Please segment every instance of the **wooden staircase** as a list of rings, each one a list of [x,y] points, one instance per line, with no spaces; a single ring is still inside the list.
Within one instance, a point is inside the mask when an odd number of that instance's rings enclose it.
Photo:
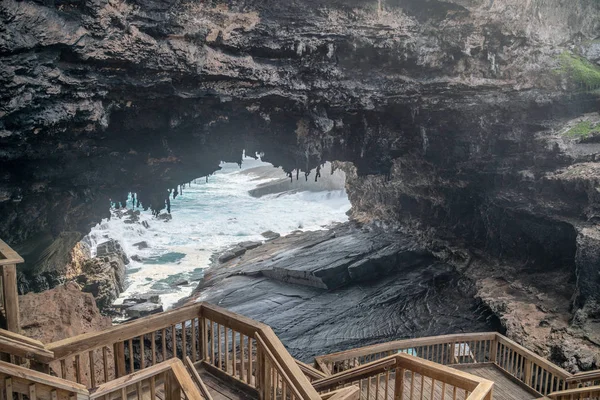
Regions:
[[[47,344],[19,335],[15,264],[23,260],[0,240],[0,265],[3,269],[0,291],[7,330],[0,329],[0,389],[5,400],[247,400],[251,399],[280,400],[451,400],[532,399],[536,398],[600,400],[600,371],[572,375],[498,333],[484,333],[451,335],[395,341],[317,357],[313,366],[294,360],[269,326],[210,304],[198,303],[112,327],[101,332],[90,333]]]

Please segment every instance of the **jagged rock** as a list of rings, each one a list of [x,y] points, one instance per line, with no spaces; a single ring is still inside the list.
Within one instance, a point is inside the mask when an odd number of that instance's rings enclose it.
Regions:
[[[138,304],[145,303],[150,302],[148,303],[160,304],[161,302],[160,298],[158,294],[150,293],[144,293],[140,294],[137,294],[133,297],[128,298],[123,301],[126,302],[130,302]]]
[[[97,257],[87,260],[82,266],[81,274],[74,279],[82,286],[82,291],[90,293],[94,296],[99,309],[104,313],[108,313],[114,301],[125,288],[125,260],[129,261],[118,242],[112,240],[97,246]]]
[[[251,250],[258,247],[262,245],[262,242],[252,241],[244,241],[246,242],[241,242],[236,245],[246,250]]]
[[[97,245],[96,257],[101,257],[109,255],[115,255],[121,258],[123,263],[126,265],[130,263],[127,257],[120,244],[115,239],[111,239],[108,241]]]
[[[130,307],[125,310],[128,317],[133,318],[138,318],[153,314],[159,313],[163,311],[163,308],[161,304],[157,304],[149,302],[144,302]]]
[[[135,243],[132,245],[138,248],[138,250],[140,250],[145,249],[149,247],[148,243],[146,241],[143,241]]]
[[[88,293],[82,293],[79,286],[72,281],[53,289],[39,293],[30,293],[19,297],[19,302],[22,334],[41,341],[46,344],[76,336],[82,334],[101,331],[110,328],[112,324],[111,319],[101,314],[92,295]],[[80,370],[84,382],[89,382],[89,361],[87,357],[82,357]],[[61,367],[59,361],[51,364],[52,371],[60,377]],[[73,376],[74,370],[72,363],[66,363],[68,376]],[[104,370],[101,364],[96,368],[96,376],[102,376]],[[109,373],[112,373],[112,366],[109,366]],[[109,349],[109,356],[113,350]]]
[[[173,287],[188,285],[189,283],[189,281],[184,279],[183,280],[179,280],[173,283],[172,286],[175,286]]]
[[[172,218],[171,214],[167,213],[163,213],[159,215],[156,218],[159,220],[166,222],[170,221]]]
[[[282,236],[280,234],[269,230],[262,233],[260,234],[268,240],[273,240],[278,238]]]
[[[143,258],[138,255],[133,255],[132,257],[131,255],[131,260],[138,262],[142,262],[143,260]]]

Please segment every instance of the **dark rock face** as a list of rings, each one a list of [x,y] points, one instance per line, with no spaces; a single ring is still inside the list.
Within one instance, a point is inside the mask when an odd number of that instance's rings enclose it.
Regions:
[[[436,196],[437,202],[449,202],[445,195],[468,199],[491,191],[479,191],[498,168],[510,168],[511,154],[530,154],[527,164],[563,167],[573,162],[556,149],[530,146],[533,138],[542,139],[564,126],[564,120],[598,108],[597,96],[583,91],[565,74],[555,74],[564,43],[596,62],[595,43],[583,40],[598,37],[598,3],[592,0],[563,1],[463,0],[421,2],[417,0],[372,1],[301,1],[290,4],[273,1],[196,2],[87,0],[81,3],[59,2],[44,6],[38,2],[7,0],[0,5],[0,84],[3,88],[0,115],[0,211],[3,216],[0,235],[25,256],[27,275],[61,271],[71,248],[101,217],[108,217],[107,202],[124,203],[127,191],[137,192],[135,203],[158,210],[167,206],[165,199],[178,193],[178,185],[216,170],[219,160],[239,161],[242,149],[265,152],[265,158],[287,169],[309,171],[325,160],[353,161],[359,174],[388,175],[393,166],[403,162],[407,171],[421,170],[437,181],[456,186],[454,191]],[[478,177],[467,178],[474,167]],[[463,187],[464,180],[478,184]]]
[[[594,0],[441,0],[323,1],[234,0],[229,2],[92,0],[49,2],[4,0],[0,4],[0,186],[0,236],[28,260],[22,271],[23,290],[53,286],[64,274],[70,251],[92,225],[108,215],[108,204],[125,205],[128,191],[136,194],[129,204],[170,211],[169,199],[181,193],[181,184],[217,170],[219,161],[239,161],[244,148],[249,155],[261,150],[266,159],[292,173],[309,172],[327,160],[347,161],[348,189],[355,220],[380,220],[416,235],[436,254],[453,256],[448,247],[476,249],[529,270],[567,271],[577,279],[572,303],[578,322],[598,313],[598,224],[600,212],[600,145],[593,135],[577,126],[598,125],[600,103],[597,91],[599,23],[600,3]],[[349,269],[357,278],[364,275],[359,265]]]
[[[497,329],[495,325],[486,321],[486,315],[478,309],[473,282],[456,271],[455,267],[439,262],[430,255],[425,254],[412,238],[376,229],[360,229],[350,224],[343,224],[329,231],[299,233],[271,241],[245,254],[234,262],[220,265],[209,270],[196,292],[200,299],[219,305],[266,323],[272,327],[293,355],[309,362],[314,356],[394,339],[469,331]]]

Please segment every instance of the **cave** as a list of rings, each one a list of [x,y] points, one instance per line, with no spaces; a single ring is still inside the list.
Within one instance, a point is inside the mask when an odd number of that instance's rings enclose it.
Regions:
[[[0,5],[0,86],[0,236],[27,260],[19,269],[22,291],[42,291],[62,282],[71,251],[93,226],[110,215],[110,204],[124,204],[133,192],[142,208],[164,213],[174,189],[215,172],[221,162],[241,162],[241,154],[263,154],[262,159],[299,178],[330,161],[344,169],[353,222],[377,225],[414,239],[432,256],[468,277],[475,286],[487,282],[474,296],[483,300],[509,334],[528,341],[527,329],[507,320],[494,288],[505,284],[514,295],[516,281],[523,292],[510,298],[525,302],[554,295],[564,303],[555,329],[592,347],[600,344],[597,319],[600,314],[600,151],[597,140],[600,124],[600,53],[598,49],[600,4],[596,1],[431,0],[273,1],[121,0],[34,1],[4,0]]]

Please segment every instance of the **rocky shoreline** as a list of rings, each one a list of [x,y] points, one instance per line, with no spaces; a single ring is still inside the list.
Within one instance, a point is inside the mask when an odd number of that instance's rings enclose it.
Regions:
[[[570,324],[569,298],[572,288],[564,274],[519,273],[519,269],[490,260],[483,254],[467,252],[439,245],[437,251],[431,252],[431,245],[399,231],[374,225],[360,225],[349,222],[324,231],[299,232],[269,241],[232,259],[214,263],[188,301],[207,301],[269,324],[296,358],[309,360],[316,355],[402,338],[477,331],[497,330],[571,371],[589,370],[600,367],[600,342],[591,334]]]

